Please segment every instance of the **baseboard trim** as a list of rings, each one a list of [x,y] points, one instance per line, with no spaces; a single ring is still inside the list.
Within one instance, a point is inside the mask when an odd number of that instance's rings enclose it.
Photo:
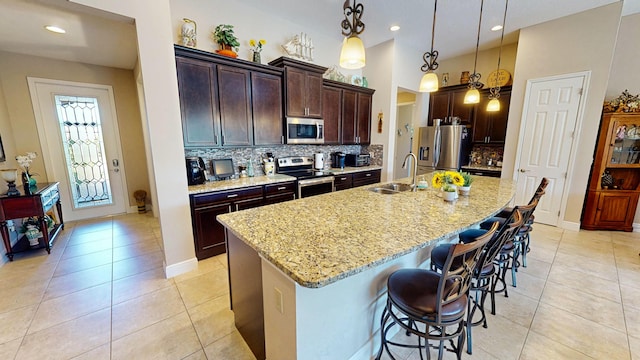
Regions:
[[[560,227],[566,230],[577,231],[581,230],[580,229],[580,223],[566,221],[562,221],[561,225]]]
[[[636,232],[640,232],[640,225],[639,223],[635,223],[631,226],[633,226],[633,230],[631,231]]]
[[[174,264],[170,265],[166,265],[164,262],[165,270],[165,275],[167,279],[186,273],[190,271],[197,270],[198,266],[198,260],[194,256],[194,258]]]

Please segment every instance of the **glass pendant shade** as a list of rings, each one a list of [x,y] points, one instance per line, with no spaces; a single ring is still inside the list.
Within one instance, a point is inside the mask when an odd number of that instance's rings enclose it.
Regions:
[[[488,112],[495,112],[500,111],[501,105],[499,100],[497,99],[491,99],[487,105],[486,110]]]
[[[464,103],[467,104],[475,104],[479,103],[480,99],[480,95],[479,91],[475,88],[470,88],[465,95],[464,99]]]
[[[422,92],[433,92],[438,91],[439,87],[439,80],[436,74],[431,72],[427,73],[425,73],[422,78],[419,87],[419,91]]]
[[[340,56],[340,66],[347,69],[359,69],[365,66],[365,50],[364,45],[361,39],[357,35],[353,35],[346,38],[343,42],[342,48]]]

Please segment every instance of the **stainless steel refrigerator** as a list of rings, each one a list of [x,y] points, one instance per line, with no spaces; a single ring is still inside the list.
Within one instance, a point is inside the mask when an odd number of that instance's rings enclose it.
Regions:
[[[419,169],[423,171],[440,170],[459,170],[462,165],[464,160],[468,157],[468,133],[466,125],[439,125],[419,128],[419,139],[418,162]]]

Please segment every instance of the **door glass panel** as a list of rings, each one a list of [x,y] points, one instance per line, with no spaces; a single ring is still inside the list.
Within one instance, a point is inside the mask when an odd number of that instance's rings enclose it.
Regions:
[[[62,140],[68,175],[70,181],[74,208],[84,208],[105,205],[109,205],[113,203],[103,140],[103,135],[97,98],[55,95],[56,108]]]

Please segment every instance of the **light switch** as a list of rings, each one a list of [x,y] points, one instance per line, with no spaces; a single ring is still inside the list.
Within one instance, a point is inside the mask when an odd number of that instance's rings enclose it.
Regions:
[[[283,304],[284,300],[283,299],[283,295],[281,291],[277,288],[274,287],[274,296],[276,308],[282,315],[284,313]]]

